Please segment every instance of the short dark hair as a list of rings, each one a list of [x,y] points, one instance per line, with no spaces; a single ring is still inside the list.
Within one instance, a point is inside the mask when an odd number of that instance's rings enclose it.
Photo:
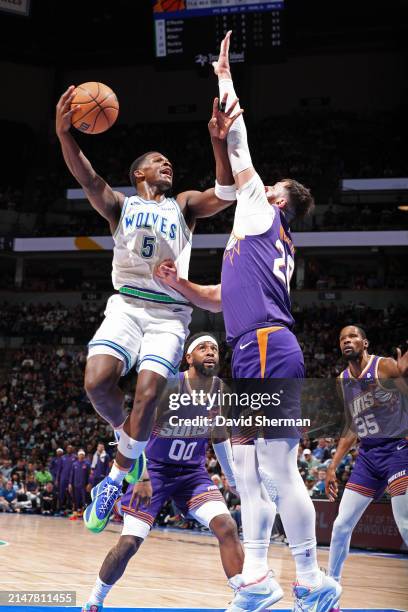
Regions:
[[[130,167],[129,174],[129,180],[133,187],[137,188],[137,184],[134,176],[134,172],[143,165],[145,161],[148,156],[154,153],[154,151],[149,151],[141,155],[133,161]]]
[[[294,179],[285,178],[280,181],[285,184],[285,186],[289,193],[290,198],[290,202],[294,209],[296,219],[303,218],[313,211],[315,204],[314,199],[309,189]]]
[[[340,332],[347,327],[355,327],[358,331],[363,340],[367,340],[367,336],[365,330],[360,326],[352,323],[343,327]]]

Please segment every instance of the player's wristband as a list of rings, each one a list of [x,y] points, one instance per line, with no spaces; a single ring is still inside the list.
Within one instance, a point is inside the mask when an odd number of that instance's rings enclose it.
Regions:
[[[145,478],[140,480],[138,481],[140,482],[150,482],[150,478]]]
[[[221,185],[215,180],[215,194],[219,199],[227,201],[232,201],[236,200],[236,184],[225,186],[226,185]]]

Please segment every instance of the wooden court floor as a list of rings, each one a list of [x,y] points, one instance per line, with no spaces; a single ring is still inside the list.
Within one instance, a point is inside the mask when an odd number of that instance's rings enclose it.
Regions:
[[[67,519],[47,518],[32,516],[0,514],[0,539],[8,542],[8,546],[0,546],[0,590],[76,590],[78,606],[86,600],[105,555],[119,538],[120,526],[110,526],[101,534],[93,534],[87,531],[81,522],[71,522]],[[217,541],[212,537],[176,531],[168,532],[154,530],[130,563],[124,576],[112,590],[106,601],[106,606],[137,607],[173,607],[224,608],[231,599],[231,590],[227,587],[219,558]],[[346,564],[342,602],[343,608],[393,608],[408,611],[408,558],[404,559],[363,554],[350,556]],[[294,574],[294,565],[287,546],[272,544],[270,550],[270,564],[285,591],[285,596],[276,608],[291,608],[291,584]],[[319,564],[327,567],[328,550],[319,550]]]

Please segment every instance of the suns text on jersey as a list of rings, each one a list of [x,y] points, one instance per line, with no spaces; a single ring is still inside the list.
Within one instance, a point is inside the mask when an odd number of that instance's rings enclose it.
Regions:
[[[372,392],[367,392],[353,399],[349,404],[351,416],[354,417],[365,411],[366,409],[371,408],[375,405],[375,400],[374,396]]]

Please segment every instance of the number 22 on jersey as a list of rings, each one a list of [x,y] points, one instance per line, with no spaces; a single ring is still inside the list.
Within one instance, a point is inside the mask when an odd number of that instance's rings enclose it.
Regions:
[[[274,261],[273,268],[273,272],[278,279],[282,281],[287,289],[288,293],[290,293],[290,283],[291,279],[294,269],[294,260],[290,254],[286,254],[284,246],[281,240],[277,239],[274,245],[281,255],[280,257],[276,257]]]

